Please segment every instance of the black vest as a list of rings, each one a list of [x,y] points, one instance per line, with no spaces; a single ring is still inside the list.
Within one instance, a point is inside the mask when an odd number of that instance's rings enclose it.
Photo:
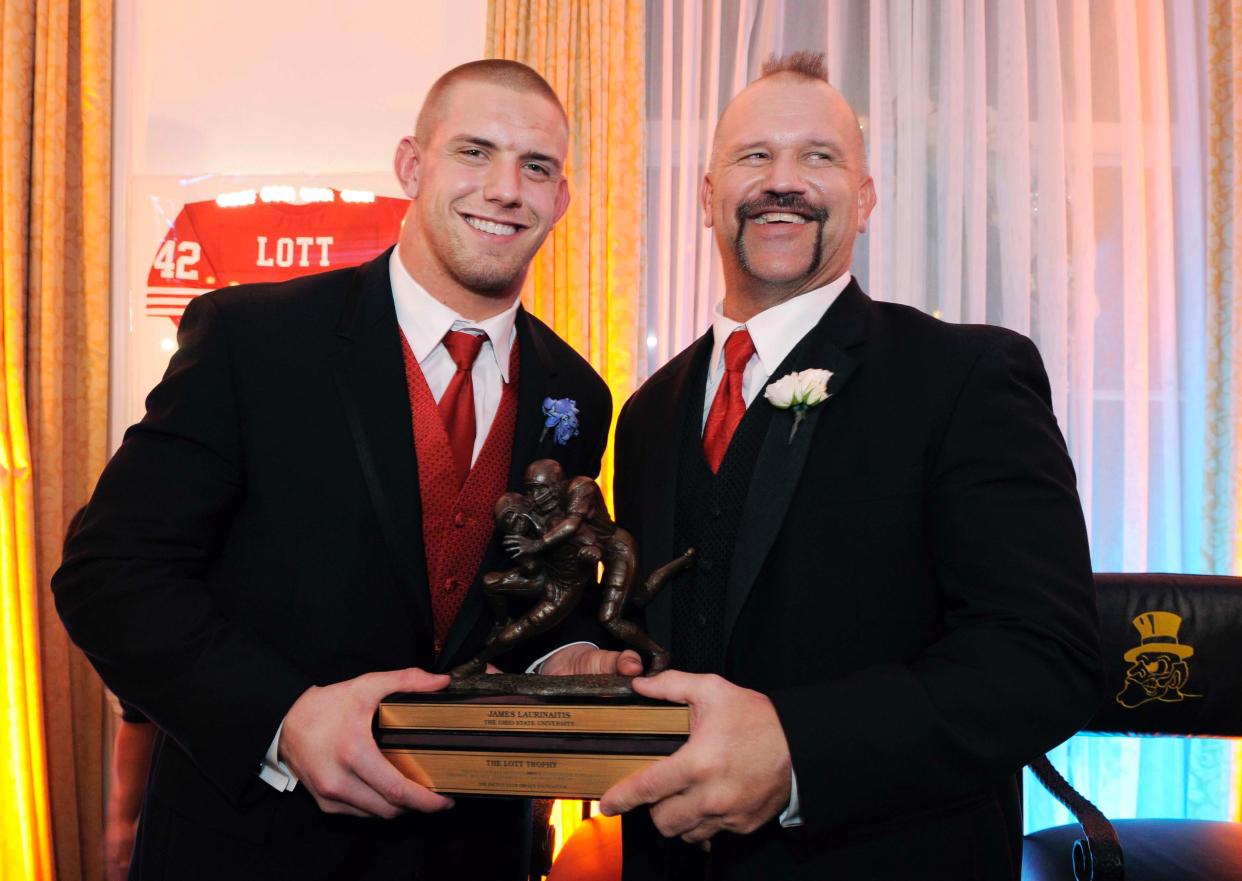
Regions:
[[[726,635],[724,629],[727,585],[740,519],[758,454],[774,410],[760,394],[747,409],[732,438],[717,475],[712,474],[703,453],[702,440],[707,364],[700,366],[692,387],[699,389],[687,409],[678,473],[675,521],[675,548],[678,553],[690,546],[699,552],[696,565],[672,583],[672,665],[677,669],[697,673],[724,673]]]

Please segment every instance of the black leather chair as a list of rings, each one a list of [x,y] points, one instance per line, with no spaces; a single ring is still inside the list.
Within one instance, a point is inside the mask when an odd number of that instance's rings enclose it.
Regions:
[[[1242,578],[1161,574],[1097,574],[1096,580],[1107,688],[1103,704],[1085,731],[1108,734],[1242,737]],[[1160,819],[1108,821],[1100,811],[1070,787],[1044,756],[1029,766],[1042,783],[1071,810],[1080,825],[1061,826],[1032,833],[1024,841],[1022,879],[1032,881],[1242,881],[1242,823]]]

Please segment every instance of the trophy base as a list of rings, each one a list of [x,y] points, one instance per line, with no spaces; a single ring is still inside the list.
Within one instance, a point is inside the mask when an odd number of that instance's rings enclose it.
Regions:
[[[515,695],[555,699],[577,697],[626,700],[637,698],[632,686],[632,677],[615,674],[593,674],[554,676],[527,673],[519,674],[500,673],[454,676],[448,687],[441,694],[470,696]]]
[[[450,794],[545,798],[597,799],[615,782],[676,751],[689,735],[689,707],[635,696],[626,684],[599,682],[627,677],[562,677],[490,675],[457,680],[444,692],[389,695],[381,704],[375,718],[374,734],[383,754],[407,777],[434,791]],[[498,688],[501,679],[520,680],[515,686],[526,691]],[[540,680],[592,680],[560,683],[550,692]]]
[[[507,750],[405,749],[388,747],[382,750],[390,762],[408,778],[436,792],[457,795],[596,800],[616,782],[656,761],[661,756],[593,754],[562,752],[519,752]]]

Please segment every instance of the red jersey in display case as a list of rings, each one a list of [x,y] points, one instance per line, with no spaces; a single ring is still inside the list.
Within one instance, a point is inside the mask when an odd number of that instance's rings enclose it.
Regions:
[[[358,264],[378,255],[397,240],[408,200],[374,195],[368,192],[320,188],[267,187],[221,195],[218,199],[184,204],[157,250],[147,277],[145,315],[168,318],[177,324],[188,302],[202,293],[222,287],[258,282],[277,282],[300,276]]]

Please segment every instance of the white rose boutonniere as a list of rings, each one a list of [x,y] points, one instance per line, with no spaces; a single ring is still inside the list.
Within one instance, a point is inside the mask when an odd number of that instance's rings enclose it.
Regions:
[[[795,415],[788,442],[792,442],[799,426],[805,417],[806,412],[810,407],[817,406],[828,398],[827,385],[833,373],[825,369],[810,369],[789,373],[766,386],[764,394],[766,399],[778,409],[792,409]]]

